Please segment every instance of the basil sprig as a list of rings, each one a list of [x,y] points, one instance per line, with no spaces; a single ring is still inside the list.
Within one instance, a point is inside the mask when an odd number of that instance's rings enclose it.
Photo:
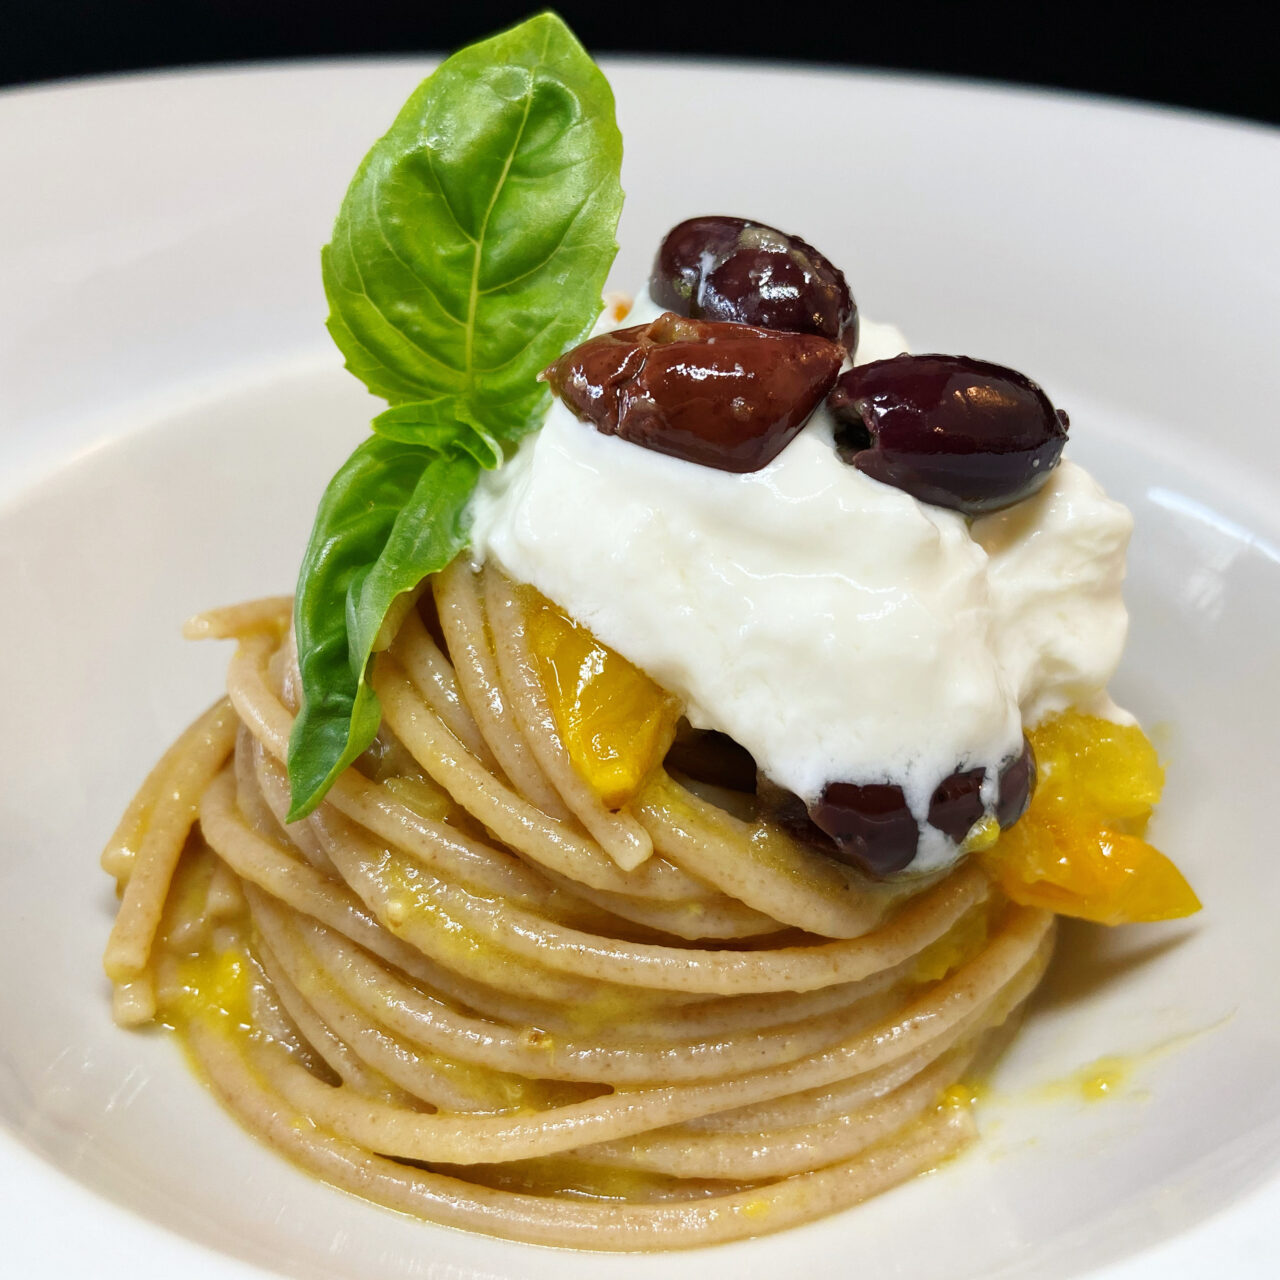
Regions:
[[[548,400],[537,374],[588,332],[601,308],[601,292],[616,249],[622,147],[609,84],[562,21],[548,12],[451,56],[418,88],[357,170],[322,256],[330,329],[351,371],[391,405],[325,489],[301,569],[294,605],[303,699],[290,742],[291,821],[306,815],[376,734],[382,710],[367,678],[372,655],[387,644],[423,578],[445,566],[467,545],[469,502],[481,470],[500,466],[505,452],[542,421]]]

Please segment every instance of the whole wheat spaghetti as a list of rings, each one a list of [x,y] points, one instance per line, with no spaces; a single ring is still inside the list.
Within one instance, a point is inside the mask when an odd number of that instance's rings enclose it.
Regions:
[[[528,599],[498,572],[458,562],[436,577],[373,670],[385,717],[378,739],[308,819],[288,825],[287,746],[299,688],[286,598],[216,610],[189,623],[189,634],[236,641],[225,697],[195,722],[148,776],[102,856],[122,893],[105,960],[122,1025],[158,1019],[175,1026],[217,1095],[248,1129],[317,1176],[369,1199],[439,1222],[544,1244],[625,1250],[702,1245],[772,1231],[851,1205],[940,1162],[973,1137],[972,1118],[954,1086],[984,1043],[1034,989],[1052,949],[1052,915],[1006,901],[972,863],[928,883],[877,884],[761,822],[732,815],[659,768],[630,805],[611,813],[578,778],[559,738],[528,640]]]

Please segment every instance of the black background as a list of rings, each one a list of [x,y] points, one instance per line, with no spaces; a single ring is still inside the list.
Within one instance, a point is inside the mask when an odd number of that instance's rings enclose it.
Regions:
[[[702,0],[593,0],[592,4],[565,0],[558,7],[591,50],[753,57],[920,70],[1024,82],[1145,99],[1280,123],[1280,60],[1273,31],[1278,10],[1273,0],[1250,3],[1096,3],[1092,0],[1008,3],[883,0],[816,3],[812,0],[740,0],[732,5]],[[449,50],[527,15],[536,5],[518,0],[414,0],[0,0],[0,85],[84,75],[227,61]]]

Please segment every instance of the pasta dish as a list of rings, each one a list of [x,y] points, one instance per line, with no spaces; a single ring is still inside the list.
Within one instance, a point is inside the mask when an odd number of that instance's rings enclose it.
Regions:
[[[1120,587],[1129,516],[1063,453],[1069,422],[1030,378],[986,361],[909,353],[900,333],[860,316],[842,272],[808,242],[750,219],[707,215],[673,227],[635,304],[601,300],[620,202],[620,147],[607,83],[557,17],[544,15],[451,57],[417,92],[356,174],[323,260],[331,329],[350,369],[389,404],[323,496],[295,595],[213,609],[187,624],[190,637],[234,641],[225,694],[160,758],[102,855],[121,897],[105,958],[120,1024],[172,1026],[214,1093],[248,1130],[327,1183],[431,1221],[536,1243],[613,1250],[689,1247],[775,1231],[853,1205],[945,1160],[977,1136],[968,1080],[1000,1046],[1049,963],[1058,913],[1114,924],[1187,915],[1200,905],[1174,866],[1142,838],[1163,777],[1144,733],[1106,694],[1125,636]]]

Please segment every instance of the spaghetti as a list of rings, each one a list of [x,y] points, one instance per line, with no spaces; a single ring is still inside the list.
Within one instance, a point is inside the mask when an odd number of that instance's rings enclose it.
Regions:
[[[236,640],[226,697],[193,724],[149,775],[102,855],[122,894],[105,959],[122,1025],[158,1020],[175,1027],[217,1095],[247,1128],[310,1172],[369,1199],[434,1221],[541,1244],[625,1250],[705,1245],[780,1229],[858,1202],[944,1160],[973,1137],[973,1121],[952,1085],[1037,984],[1052,948],[1053,915],[1007,901],[973,863],[924,883],[878,884],[762,823],[734,815],[659,768],[631,804],[614,813],[578,777],[559,736],[529,639],[529,602],[493,567],[475,570],[463,560],[435,576],[372,671],[384,718],[378,739],[308,819],[288,825],[287,748],[299,697],[287,598],[216,610],[190,623],[188,634]]]

